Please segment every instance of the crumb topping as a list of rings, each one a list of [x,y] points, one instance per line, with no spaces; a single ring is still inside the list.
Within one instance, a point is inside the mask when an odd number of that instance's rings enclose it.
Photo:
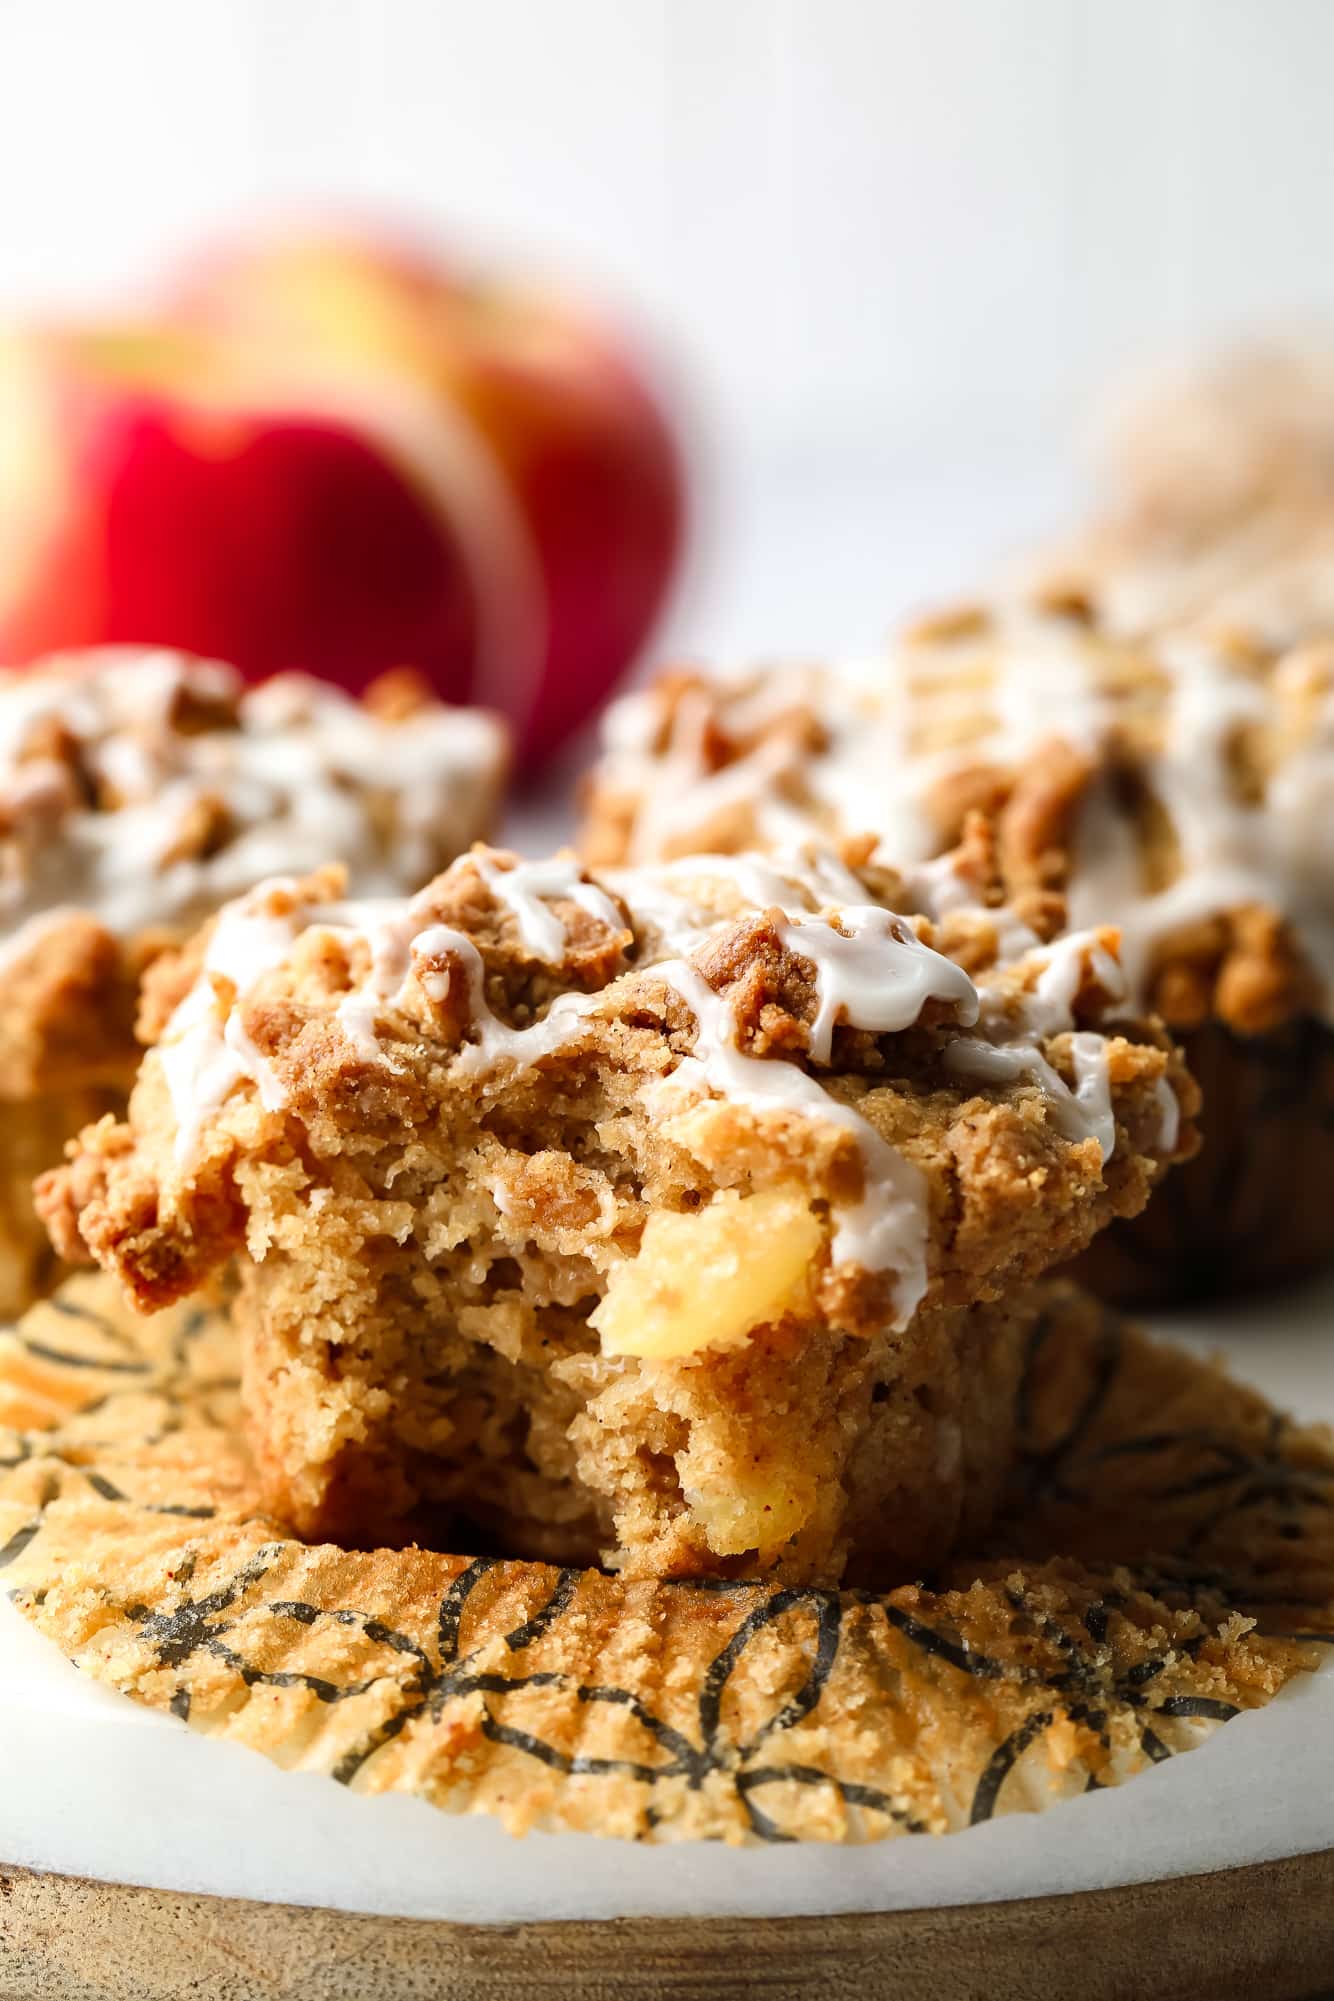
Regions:
[[[391,677],[363,703],[302,675],[283,675],[249,688],[231,668],[166,652],[108,649],[58,658],[22,672],[0,673],[0,954],[11,961],[72,910],[90,912],[117,936],[198,921],[209,909],[281,869],[305,872],[337,854],[367,894],[388,893],[420,881],[484,825],[504,764],[502,725],[480,711],[446,709],[406,676]]]
[[[831,1075],[875,1071],[885,1040],[929,1028],[935,1075],[1040,1092],[1058,1131],[1075,1143],[1093,1139],[1104,1164],[1115,1146],[1108,1036],[1090,1022],[1125,993],[1111,932],[1086,931],[1046,944],[1013,914],[974,908],[992,943],[972,975],[936,948],[937,922],[954,917],[976,891],[955,868],[936,864],[916,886],[916,909],[898,913],[875,899],[865,876],[818,850],[783,858],[695,857],[684,863],[592,873],[566,855],[534,863],[479,849],[411,899],[347,902],[339,872],[270,882],[224,908],[204,940],[195,976],[161,1023],[157,1064],[172,1108],[175,1174],[187,1180],[236,1093],[278,1116],[312,1088],[298,1049],[325,1049],[331,1029],[346,1061],[396,1076],[411,1070],[424,1043],[446,1062],[453,1087],[495,1086],[578,1046],[590,1023],[655,1023],[669,1044],[646,1088],[663,1117],[699,1099],[720,1100],[764,1121],[777,1115],[848,1133],[860,1163],[853,1188],[836,1204],[833,1261],[893,1276],[893,1308],[906,1321],[927,1289],[927,1197],[922,1172],[831,1086]],[[1178,1144],[1178,1100],[1164,1077],[1157,1145],[1166,1157]],[[1067,1083],[1054,1052],[1070,1036]]]
[[[706,847],[775,849],[813,831],[831,843],[869,834],[874,852],[927,860],[958,840],[971,810],[996,814],[1002,869],[1009,889],[1061,889],[1077,926],[1116,921],[1131,998],[1185,1027],[1215,1006],[1240,1029],[1261,1029],[1295,1011],[1334,1008],[1334,647],[1310,646],[1276,656],[1252,644],[1187,632],[1142,645],[1091,628],[1076,606],[1059,611],[971,608],[923,622],[903,635],[886,662],[838,671],[791,667],[722,682],[676,672],[613,707],[594,781],[584,846],[594,860],[645,862]]]
[[[1248,514],[1254,519],[1277,500],[1315,507],[1334,500],[1334,348],[1326,338],[1253,341],[1211,357],[1179,363],[1132,384],[1113,400],[1102,425],[1104,470],[1123,518],[1138,522],[1144,531],[1205,533]]]

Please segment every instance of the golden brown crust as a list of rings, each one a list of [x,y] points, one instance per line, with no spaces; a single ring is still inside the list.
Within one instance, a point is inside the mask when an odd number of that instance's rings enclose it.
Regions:
[[[453,1067],[470,1029],[466,987],[452,946],[422,955],[379,1020],[389,1064],[358,1049],[339,1023],[338,1008],[366,971],[368,944],[315,923],[299,934],[289,957],[237,1001],[237,1019],[283,1093],[286,1110],[266,1114],[253,1087],[242,1085],[210,1124],[200,1162],[186,1177],[171,1162],[176,1127],[154,1062],[145,1066],[128,1127],[104,1127],[83,1137],[69,1173],[80,1177],[77,1212],[87,1211],[102,1255],[125,1231],[101,1191],[141,1183],[173,1205],[160,1230],[187,1235],[192,1262],[226,1237],[196,1214],[247,1156],[288,1156],[294,1118],[307,1143],[336,1155],[352,1137],[364,1152],[398,1143],[431,1106],[468,1096],[485,1103],[489,1087],[460,1085]],[[1026,1083],[986,1094],[943,1070],[940,1057],[959,1032],[948,1008],[928,1001],[914,1027],[888,1039],[845,1025],[836,1028],[828,1088],[910,1156],[933,1182],[943,1303],[966,1303],[1005,1264],[1002,1238],[1023,1225],[991,1206],[986,1190],[992,1178],[1039,1176],[1081,1207],[1090,1184],[1087,1144],[1072,1145],[1056,1132],[1040,1092]],[[693,1011],[643,954],[629,922],[613,930],[570,900],[550,903],[569,939],[556,965],[535,955],[471,858],[463,859],[418,900],[416,920],[424,933],[438,923],[476,946],[487,1008],[507,1028],[530,1026],[559,994],[604,992],[604,1003],[580,1023],[572,1041],[515,1084],[539,1103],[541,1080],[588,1062],[650,1079],[666,1076],[695,1045]],[[739,1048],[752,1055],[807,1061],[817,1003],[811,964],[770,913],[720,922],[695,957],[710,988],[730,1002]],[[1110,1075],[1125,1141],[1108,1167],[1127,1184],[1119,1198],[1136,1204],[1147,1191],[1161,1083],[1171,1082],[1184,1118],[1172,1156],[1192,1149],[1196,1093],[1168,1040],[1148,1025],[1119,1021],[1108,1042]],[[798,1120],[787,1146],[831,1190],[858,1171],[838,1131]],[[179,958],[168,957],[148,982],[148,1021],[157,1027],[208,947],[208,927]],[[1110,1001],[1089,953],[1081,961],[1072,1004],[1073,1026],[1094,1026]],[[334,896],[340,878],[331,870],[273,898],[276,905],[318,908]],[[1001,969],[995,990],[1013,998],[1034,990],[1045,962],[1040,953]],[[68,1176],[56,1176],[43,1195],[48,1210],[69,1214]],[[1043,1043],[1057,1069],[1068,1060],[1068,1031]],[[917,917],[916,932],[927,946],[940,941],[931,919]],[[1058,1209],[1050,1204],[1035,1233],[1063,1228]],[[136,1284],[138,1252],[123,1263],[122,1276]],[[1068,1228],[1084,1235],[1090,1226],[1070,1218]],[[434,976],[454,974],[438,992]],[[978,1169],[971,1187],[964,1160]]]

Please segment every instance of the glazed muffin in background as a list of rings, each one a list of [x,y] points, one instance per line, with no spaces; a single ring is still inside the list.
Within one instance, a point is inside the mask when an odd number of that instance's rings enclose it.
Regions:
[[[605,872],[477,848],[410,900],[348,903],[338,871],[260,886],[147,976],[144,1025],[153,1033],[124,1122],[91,1126],[38,1196],[63,1255],[96,1257],[147,1311],[197,1291],[234,1259],[247,1416],[269,1509],[301,1534],[372,1547],[422,1534],[423,1505],[459,1516],[512,1556],[609,1565],[637,1577],[738,1575],[812,1584],[917,1574],[985,1521],[1012,1457],[1016,1370],[1040,1306],[1027,1285],[1115,1217],[1137,1213],[1168,1164],[1194,1150],[1197,1090],[1161,1029],[1110,1015],[1124,992],[1109,932],[1059,933],[1060,901],[1041,894],[1007,910],[994,902],[984,830],[972,829],[969,848],[920,881],[813,851],[778,864],[751,855]]]
[[[22,672],[0,673],[0,1314],[17,1313],[49,1275],[50,1248],[31,1207],[31,1180],[59,1158],[64,1141],[91,1117],[122,1107],[141,1051],[134,1034],[140,975],[164,945],[178,941],[221,902],[276,871],[301,873],[332,854],[346,861],[362,894],[384,896],[417,886],[472,841],[491,831],[503,789],[507,757],[504,727],[487,713],[443,707],[407,674],[387,676],[360,702],[304,676],[283,676],[249,689],[229,667],[166,652],[115,648],[59,657]]]
[[[1130,638],[1196,624],[1276,650],[1334,635],[1334,334],[1258,341],[1133,379],[1106,400],[1095,453],[1096,511],[1091,523],[1021,565],[1022,587],[1082,601],[1102,630]]]
[[[1279,502],[1334,505],[1334,328],[1298,336],[1270,336],[1188,359],[1132,380],[1109,396],[1099,427],[1098,472],[1112,508],[1126,521],[1137,520],[1146,534],[1240,520]]]
[[[695,851],[780,850],[804,833],[837,842],[870,837],[875,852],[926,860],[951,847],[973,808],[994,814],[1001,867],[1010,890],[1059,890],[1075,925],[1117,925],[1133,1005],[1158,1014],[1181,1041],[1206,1094],[1201,1155],[1170,1178],[1145,1215],[1106,1232],[1081,1270],[1112,1298],[1155,1305],[1275,1284],[1334,1258],[1323,1194],[1334,1168],[1334,645],[1275,652],[1252,641],[1185,632],[1148,643],[1107,634],[1074,602],[963,606],[907,629],[886,658],[848,674],[794,666],[721,682],[684,670],[613,706],[587,793],[582,849],[594,863],[638,862]]]
[[[1126,641],[1150,641],[1158,635],[1200,631],[1228,643],[1281,652],[1299,644],[1334,639],[1334,500],[1320,504],[1294,497],[1214,523],[1189,517],[1177,524],[1108,517],[1078,537],[1022,564],[1019,579],[1021,591],[1056,608],[1076,605],[1107,635]]]

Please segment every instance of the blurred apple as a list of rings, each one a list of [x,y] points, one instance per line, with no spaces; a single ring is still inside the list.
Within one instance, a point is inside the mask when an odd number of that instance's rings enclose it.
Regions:
[[[683,501],[679,457],[658,406],[610,339],[560,301],[481,288],[420,257],[355,241],[306,239],[223,249],[188,271],[160,321],[131,329],[39,329],[0,341],[0,660],[17,664],[53,648],[116,641],[166,642],[231,660],[252,677],[299,666],[357,689],[388,666],[419,665],[447,698],[487,703],[510,716],[529,764],[548,754],[597,707],[642,644],[665,595],[680,545]]]

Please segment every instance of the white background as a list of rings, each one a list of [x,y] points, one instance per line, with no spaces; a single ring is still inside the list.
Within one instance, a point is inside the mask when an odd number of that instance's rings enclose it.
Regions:
[[[120,292],[208,225],[330,200],[428,221],[465,246],[568,274],[651,331],[692,412],[706,479],[696,583],[674,621],[672,637],[714,646],[853,644],[870,637],[898,600],[968,580],[981,553],[1019,542],[1068,504],[1070,427],[1091,388],[1137,359],[1233,329],[1334,309],[1331,179],[1334,6],[1327,0],[186,0],[0,0],[0,307],[86,303]]]

